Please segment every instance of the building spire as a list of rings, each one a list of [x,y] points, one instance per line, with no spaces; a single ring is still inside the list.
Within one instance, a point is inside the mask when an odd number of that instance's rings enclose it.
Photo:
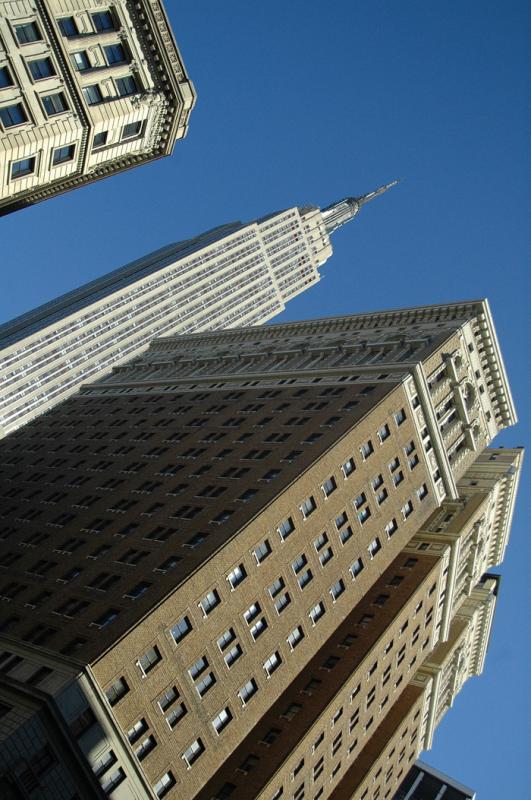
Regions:
[[[357,215],[363,205],[379,196],[398,183],[398,179],[390,183],[386,184],[371,192],[358,197],[349,197],[332,204],[321,210],[328,235],[330,234]]]

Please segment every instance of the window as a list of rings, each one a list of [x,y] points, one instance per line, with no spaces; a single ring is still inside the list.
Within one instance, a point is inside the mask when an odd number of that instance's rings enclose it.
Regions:
[[[225,707],[212,721],[212,726],[218,735],[222,732],[225,727],[233,720],[233,716],[229,708]]]
[[[120,97],[128,96],[136,93],[138,90],[137,82],[133,76],[126,76],[126,77],[115,79],[116,88],[117,92]]]
[[[155,646],[149,649],[144,655],[140,657],[137,663],[144,677],[163,659],[157,646]]]
[[[368,520],[371,515],[371,512],[369,507],[367,506],[359,511],[357,515],[358,519],[361,524],[363,524]]]
[[[187,709],[184,703],[179,703],[165,718],[168,725],[170,729],[175,728],[178,723],[187,713]]]
[[[413,504],[411,500],[408,500],[406,504],[403,506],[401,510],[404,520],[408,518],[413,512]]]
[[[400,426],[406,419],[406,414],[404,409],[402,407],[402,409],[394,414],[394,418],[397,426]]]
[[[114,20],[110,11],[103,11],[101,12],[92,13],[92,19],[94,27],[97,32],[102,32],[116,30]]]
[[[334,603],[344,591],[345,587],[343,580],[339,579],[330,589],[329,591],[333,599]]]
[[[106,60],[108,65],[117,64],[123,63],[127,61],[127,57],[124,49],[121,44],[112,44],[103,48],[104,50]]]
[[[62,92],[52,94],[43,96],[42,101],[45,110],[48,116],[53,116],[64,112],[68,110],[68,107],[65,96]]]
[[[363,444],[360,449],[361,454],[364,460],[368,459],[373,452],[374,452],[374,448],[371,440],[369,440]]]
[[[39,28],[35,22],[32,22],[14,26],[16,38],[20,44],[24,44],[42,40]]]
[[[87,51],[79,51],[72,54],[72,59],[74,66],[76,70],[82,72],[88,70],[92,67]]]
[[[200,602],[199,605],[202,609],[204,616],[207,616],[221,601],[218,593],[216,589],[214,589],[207,594]]]
[[[271,547],[268,540],[266,539],[254,549],[253,553],[256,560],[257,564],[261,564],[272,552]]]
[[[55,166],[73,160],[75,151],[75,144],[65,146],[61,147],[54,150],[53,155],[53,159],[52,163],[54,167]]]
[[[350,571],[352,575],[353,579],[357,577],[363,569],[364,567],[363,562],[361,558],[357,558],[353,563],[350,568]]]
[[[261,607],[259,603],[255,602],[244,612],[243,616],[248,625],[258,616],[261,611]]]
[[[390,430],[388,425],[384,424],[383,426],[379,428],[378,432],[378,436],[381,443],[383,443],[390,435]]]
[[[40,80],[55,75],[56,73],[50,58],[44,58],[30,61],[29,60],[28,65],[31,75],[34,80]]]
[[[268,627],[266,619],[262,616],[256,623],[251,626],[250,631],[252,638],[256,641],[259,637]]]
[[[282,662],[282,660],[278,651],[276,651],[264,662],[263,666],[268,678],[278,669]]]
[[[325,498],[327,498],[337,489],[337,484],[334,477],[332,476],[323,483],[321,487],[324,494]]]
[[[341,468],[345,479],[349,477],[356,469],[354,459],[350,458],[344,463]]]
[[[385,527],[385,531],[389,539],[390,538],[391,538],[397,530],[398,529],[398,525],[395,518],[394,518],[388,522]]]
[[[108,133],[109,132],[106,131],[95,134],[93,141],[93,149],[95,149],[104,146],[107,142],[108,137]]]
[[[122,140],[133,138],[140,135],[142,130],[142,122],[135,122],[133,123],[128,123],[123,127],[121,136]]]
[[[14,127],[22,124],[28,121],[28,118],[22,103],[17,103],[13,105],[0,107],[0,119],[4,128]]]
[[[105,692],[107,699],[111,706],[116,705],[129,691],[129,687],[125,678],[122,676],[115,681]]]
[[[300,572],[307,563],[307,559],[305,554],[300,554],[292,563],[292,568],[294,573],[297,574]]]
[[[308,497],[299,507],[304,519],[307,519],[316,508],[316,503],[313,496]]]
[[[118,769],[114,771],[111,775],[107,777],[101,785],[102,790],[105,795],[110,795],[118,785],[122,783],[126,778],[126,774],[120,766]]]
[[[238,695],[239,696],[243,706],[245,706],[254,694],[258,691],[258,687],[255,680],[252,678],[239,690]]]
[[[374,538],[368,547],[368,551],[372,559],[381,549],[381,543],[378,537]]]
[[[179,697],[179,693],[174,685],[164,693],[158,701],[159,708],[163,712],[167,710]]]
[[[171,771],[167,771],[152,788],[158,798],[161,798],[175,785],[176,781]]]
[[[7,67],[0,67],[0,89],[8,87],[13,86],[13,80],[9,70]]]
[[[280,615],[290,603],[291,599],[289,594],[290,593],[286,592],[281,595],[275,602],[275,608],[278,614]]]
[[[112,623],[118,616],[120,612],[114,609],[109,609],[95,621],[91,624],[97,627],[103,628]]]
[[[426,484],[422,484],[422,486],[418,489],[417,493],[419,500],[423,500],[428,494],[428,489]]]
[[[14,179],[22,177],[33,174],[35,170],[36,161],[35,157],[29,157],[13,162],[11,168],[11,178]]]
[[[281,523],[277,529],[279,533],[281,540],[285,541],[292,532],[294,531],[295,527],[291,518],[291,516]]]
[[[227,648],[229,644],[235,640],[236,636],[234,629],[232,627],[228,629],[218,638],[217,643],[220,650],[222,652]]]
[[[227,577],[233,591],[237,586],[243,582],[247,576],[245,568],[243,564],[241,564],[231,571]]]
[[[289,635],[287,638],[287,641],[289,645],[292,652],[302,640],[304,637],[304,632],[301,626],[297,626]]]
[[[93,84],[83,88],[82,90],[85,100],[88,105],[95,105],[103,102],[103,95],[100,88],[99,84]]]
[[[312,625],[316,625],[319,620],[325,613],[325,608],[324,603],[321,601],[313,607],[309,613],[309,616],[312,622]]]
[[[228,668],[230,669],[243,653],[243,651],[239,643],[236,644],[228,650],[224,657],[225,662]]]
[[[66,37],[72,37],[78,35],[78,31],[75,24],[74,18],[71,16],[59,19],[58,23],[62,34]]]
[[[139,747],[135,749],[135,754],[140,762],[155,748],[157,743],[155,738],[152,734],[142,741]]]
[[[404,479],[404,476],[402,470],[398,470],[400,471],[394,473],[392,477],[393,483],[396,489]]]
[[[398,457],[395,457],[388,465],[389,471],[392,473],[396,471],[399,467],[400,465],[400,461]]]
[[[148,730],[148,725],[145,719],[141,718],[127,732],[127,736],[130,743],[133,744],[140,738],[140,736]]]

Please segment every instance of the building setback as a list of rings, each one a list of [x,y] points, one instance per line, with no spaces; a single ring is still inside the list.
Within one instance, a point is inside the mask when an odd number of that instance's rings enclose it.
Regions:
[[[219,227],[190,240],[167,246],[0,326],[0,378],[3,388],[0,404],[0,436],[6,435],[76,392],[85,381],[97,379],[118,365],[140,354],[154,337],[198,331],[262,324],[283,310],[287,302],[320,279],[319,270],[332,253],[330,234],[358,214],[362,205],[384,192],[388,185],[359,198],[348,198],[321,210],[313,206],[290,208],[250,223],[237,222]]]
[[[176,141],[186,135],[189,117],[195,101],[195,90],[187,75],[161,0],[37,0],[0,3],[0,216],[91,182],[171,153]]]
[[[326,760],[314,792],[363,791],[382,766],[400,720],[409,719],[407,764],[414,759],[465,677],[481,667],[492,619],[493,580],[475,577],[506,544],[521,454],[503,456],[501,466],[480,454],[498,431],[517,420],[487,303],[478,301],[158,339],[147,351],[6,438],[2,444],[3,548],[0,593],[9,612],[2,629],[1,696],[4,709],[2,768],[12,781],[56,781],[54,797],[72,797],[71,780],[59,754],[71,737],[72,759],[85,757],[105,795],[120,798],[165,797],[227,796],[240,773],[248,782],[275,763],[279,771],[263,785],[285,794],[309,788],[320,756],[309,753],[324,721]],[[57,745],[35,735],[30,749],[20,743],[39,715],[57,715]],[[229,777],[222,772],[232,753],[243,754],[250,741],[253,747]],[[294,736],[269,734],[286,723],[306,728]],[[386,791],[399,786],[399,747]],[[467,532],[462,548],[453,541],[465,536],[453,516],[457,508]],[[356,681],[360,683],[358,724],[350,719],[355,713]],[[20,716],[21,701],[40,710]],[[493,510],[484,499],[488,492],[497,493]],[[469,582],[460,567],[475,564]],[[479,541],[486,542],[479,558],[472,555]],[[471,540],[468,520],[480,521]]]
[[[392,800],[475,800],[476,796],[475,791],[465,786],[421,761],[417,761],[412,767]]]

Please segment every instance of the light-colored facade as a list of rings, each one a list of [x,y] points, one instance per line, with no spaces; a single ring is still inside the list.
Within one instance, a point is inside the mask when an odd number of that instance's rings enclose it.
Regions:
[[[171,153],[176,141],[186,134],[189,117],[195,101],[195,91],[187,75],[161,0],[1,0],[0,5],[0,215],[19,209],[68,190]]]
[[[279,718],[307,728],[287,741],[276,774],[266,778],[273,791],[311,784],[315,768],[322,798],[344,786],[354,762],[360,794],[376,774],[388,740],[406,717],[418,731],[402,768],[399,749],[394,748],[393,788],[445,710],[463,675],[482,666],[494,606],[483,589],[459,578],[459,591],[450,592],[447,583],[461,574],[460,563],[490,566],[489,556],[476,559],[468,545],[456,549],[451,537],[430,539],[457,504],[468,535],[483,513],[486,553],[500,552],[488,539],[506,542],[520,455],[499,464],[477,457],[498,430],[515,422],[510,392],[493,344],[495,335],[486,303],[474,302],[157,339],[146,352],[2,441],[2,537],[0,595],[9,613],[2,627],[0,669],[4,727],[3,770],[13,774],[13,753],[20,753],[19,703],[36,695],[48,713],[59,706],[77,758],[86,757],[103,793],[115,798],[225,796],[224,764],[251,741],[251,759],[238,775],[255,780],[255,729],[276,707]],[[285,698],[316,669],[328,694],[320,699],[308,688],[314,718],[293,710]],[[353,748],[356,724],[335,741],[356,708],[333,719],[340,706],[353,703],[359,673],[359,723],[365,730]],[[485,474],[485,491],[497,494],[492,511],[477,487],[467,483],[471,469]],[[318,767],[319,754],[309,754],[324,722],[329,761]],[[445,665],[463,646],[468,666],[452,684],[453,669]],[[273,764],[273,744],[266,737],[261,767]],[[60,736],[47,769],[60,768]],[[461,509],[460,483],[471,493]],[[439,652],[446,629],[451,647]],[[38,788],[44,783],[25,759]],[[445,623],[446,606],[454,621]]]
[[[82,383],[107,374],[113,367],[141,353],[154,337],[199,331],[262,324],[283,310],[286,302],[320,280],[319,269],[332,253],[329,233],[357,214],[361,205],[379,194],[379,190],[361,198],[342,201],[322,211],[314,207],[292,208],[248,224],[238,222],[220,227],[188,241],[170,245],[0,326],[0,436],[6,435],[76,392]]]

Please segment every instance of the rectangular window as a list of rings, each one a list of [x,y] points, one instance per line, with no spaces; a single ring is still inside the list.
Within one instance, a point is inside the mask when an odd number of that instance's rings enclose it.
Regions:
[[[121,97],[129,96],[138,92],[138,88],[136,80],[133,76],[128,76],[116,79],[115,81],[117,93]]]
[[[384,424],[383,426],[379,428],[378,432],[378,436],[381,443],[383,443],[390,435],[390,430],[388,425]]]
[[[323,483],[321,487],[325,498],[327,498],[337,489],[337,484],[334,477],[332,476]]]
[[[84,87],[82,90],[85,100],[88,105],[95,105],[103,102],[103,95],[100,88],[99,84],[94,84]]]
[[[361,558],[357,558],[353,563],[350,568],[350,572],[351,572],[353,578],[356,578],[364,568],[363,562]]]
[[[31,75],[34,80],[40,80],[55,75],[56,73],[50,58],[43,58],[29,61],[28,64]]]
[[[374,558],[377,553],[381,550],[381,543],[378,537],[374,538],[368,547],[368,550],[371,558]]]
[[[106,145],[108,137],[108,132],[104,131],[94,135],[93,144],[93,150]]]
[[[278,614],[280,615],[290,603],[291,599],[289,594],[290,593],[286,592],[281,595],[275,602],[275,608]]]
[[[7,67],[0,67],[0,89],[8,87],[13,86],[13,80],[10,72]]]
[[[211,613],[216,606],[221,602],[219,595],[216,589],[214,589],[207,594],[200,602],[199,604],[202,609],[204,616],[206,616]]]
[[[14,127],[22,124],[28,121],[28,118],[22,103],[18,103],[8,106],[0,107],[0,119],[4,128]]]
[[[83,72],[92,68],[87,51],[79,51],[72,54],[72,59],[74,66],[77,71]]]
[[[299,507],[304,519],[307,519],[315,510],[317,506],[313,496],[308,497]]]
[[[259,603],[255,602],[245,611],[243,615],[245,620],[249,626],[253,620],[259,615],[261,611],[261,607]]]
[[[144,676],[145,676],[163,659],[157,646],[151,648],[142,656],[138,659],[137,664]]]
[[[121,44],[112,44],[103,48],[104,50],[106,60],[108,65],[119,64],[127,62],[127,57],[124,48]]]
[[[231,571],[227,577],[233,591],[237,586],[243,582],[247,576],[245,568],[243,564],[241,564]]]
[[[230,669],[233,665],[240,657],[244,653],[239,643],[236,644],[228,650],[224,657],[225,662],[227,667]]]
[[[374,448],[371,440],[369,440],[361,446],[360,450],[363,460],[367,460],[374,451]]]
[[[345,479],[349,477],[356,469],[354,459],[350,458],[344,463],[341,468]]]
[[[238,695],[239,696],[243,706],[245,706],[254,694],[258,691],[258,687],[253,677],[239,690]]]
[[[53,116],[64,112],[68,110],[68,105],[65,96],[62,92],[52,94],[43,96],[42,101],[45,110],[48,116]]]
[[[428,494],[428,489],[426,484],[424,484],[418,489],[417,493],[419,500],[423,501]]]
[[[56,166],[73,160],[75,151],[75,144],[65,146],[61,147],[54,150],[52,164]]]
[[[110,11],[103,11],[101,12],[96,12],[91,14],[92,20],[94,27],[97,32],[101,32],[112,31],[116,29],[113,17]]]
[[[30,22],[25,24],[15,25],[14,28],[16,37],[19,44],[24,44],[42,40],[41,34],[36,22]]]
[[[123,127],[121,136],[122,140],[134,138],[140,135],[142,130],[142,122],[135,122],[133,123],[128,123]]]
[[[256,560],[257,564],[261,564],[272,552],[271,547],[268,540],[266,539],[253,550],[253,553]]]
[[[413,512],[413,505],[410,499],[402,508],[401,510],[404,520],[408,518]]]
[[[343,580],[339,579],[330,589],[329,591],[333,599],[334,603],[344,591],[345,587]]]
[[[297,626],[289,635],[287,638],[287,642],[289,645],[292,652],[302,640],[304,637],[304,632],[301,626]]]
[[[279,534],[282,541],[285,541],[292,532],[294,531],[295,527],[291,518],[291,516],[281,523],[277,529]]]
[[[163,798],[171,788],[175,785],[176,781],[171,771],[167,771],[161,778],[153,787],[153,790],[158,798]]]
[[[398,525],[395,518],[393,518],[386,524],[385,529],[386,535],[387,533],[388,538],[391,538],[397,530],[398,529]]]
[[[268,625],[266,619],[262,616],[259,620],[251,626],[250,631],[252,638],[256,641],[263,632],[267,629]]]
[[[278,669],[282,662],[282,660],[278,651],[275,651],[263,664],[264,671],[266,672],[268,679]]]
[[[79,35],[75,22],[74,18],[71,16],[59,19],[58,22],[62,35],[68,38],[73,37]]]
[[[120,676],[105,692],[109,704],[112,706],[116,705],[129,691],[129,687],[125,678]]]
[[[397,426],[400,426],[406,419],[406,413],[404,409],[402,407],[402,409],[394,414],[395,421]]]
[[[233,716],[229,708],[225,707],[212,721],[212,726],[218,735],[223,731],[232,720]]]
[[[20,178],[29,175],[33,174],[35,171],[36,157],[28,157],[12,163],[11,170],[11,178],[14,179]]]
[[[309,616],[312,622],[312,625],[316,625],[317,623],[322,617],[325,613],[325,607],[323,602],[321,601],[314,606],[309,613]]]

